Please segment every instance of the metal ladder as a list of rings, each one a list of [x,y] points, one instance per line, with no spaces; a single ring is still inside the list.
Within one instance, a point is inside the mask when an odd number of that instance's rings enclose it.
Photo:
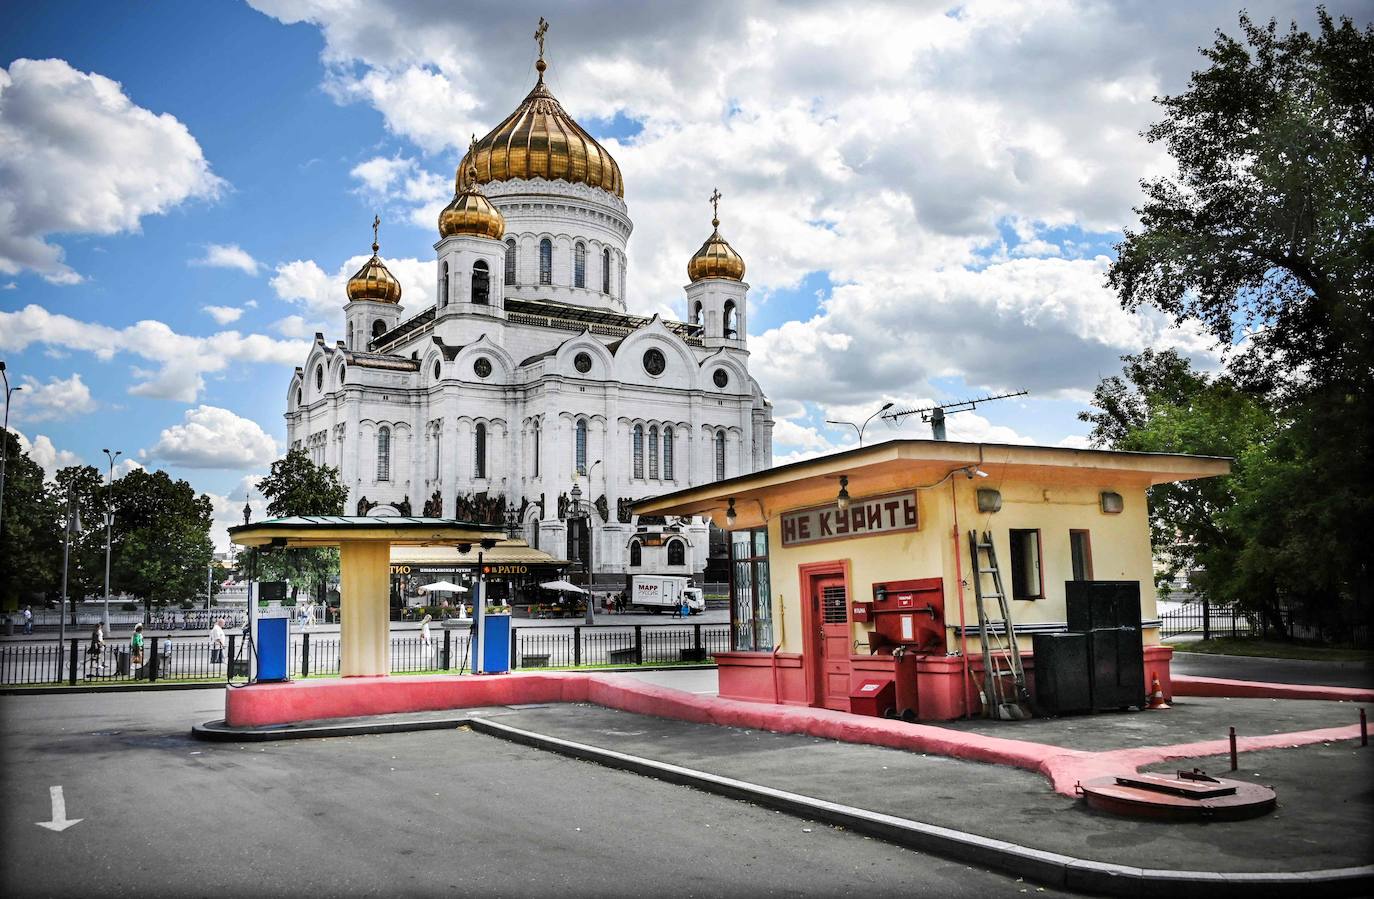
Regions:
[[[1031,717],[1029,695],[1007,598],[1003,585],[991,533],[984,532],[981,537],[971,529],[968,533],[984,672],[982,695],[985,716],[1002,720],[1021,720]],[[990,620],[984,601],[996,598],[1001,620]],[[984,593],[983,577],[991,574],[994,590]],[[1014,689],[1008,696],[1007,678],[1011,679]]]

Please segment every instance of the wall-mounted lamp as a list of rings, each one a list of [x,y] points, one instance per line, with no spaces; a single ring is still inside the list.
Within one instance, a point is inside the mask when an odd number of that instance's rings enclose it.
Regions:
[[[1118,514],[1122,512],[1124,508],[1124,502],[1122,496],[1115,492],[1105,491],[1100,494],[1101,511],[1105,514]]]
[[[1000,511],[1002,504],[1002,497],[1000,491],[993,489],[981,488],[977,490],[977,507],[979,512],[988,513],[994,513]]]
[[[975,477],[985,478],[989,477],[988,473],[974,466],[969,466],[962,469],[968,479],[972,480]]]
[[[837,509],[842,512],[847,511],[850,507],[851,500],[850,495],[847,489],[848,481],[847,476],[841,476],[839,480],[840,482],[840,487],[837,499]]]
[[[728,503],[725,518],[727,528],[733,528],[737,519],[734,497],[728,499]]]

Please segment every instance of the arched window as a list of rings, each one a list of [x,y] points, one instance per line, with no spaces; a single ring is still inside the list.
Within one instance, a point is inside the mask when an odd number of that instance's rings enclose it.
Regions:
[[[346,342],[347,348],[351,350],[354,349],[353,341],[354,335],[353,325],[350,322],[347,327]]]
[[[379,429],[377,437],[377,466],[376,481],[381,482],[390,481],[391,432],[389,427],[384,426]]]
[[[681,566],[685,565],[685,545],[683,541],[679,540],[670,540],[667,546],[667,564],[671,566]]]
[[[433,433],[432,452],[433,450],[433,479],[437,481],[441,478],[442,442],[442,430],[436,429]]]
[[[387,329],[385,320],[378,319],[373,322],[372,329],[372,337],[375,339],[385,333]]]
[[[611,252],[609,248],[605,248],[602,254],[602,292],[608,295],[611,293]]]
[[[723,320],[724,336],[728,338],[736,337],[735,305],[733,301],[727,301],[724,306]]]
[[[474,477],[484,480],[487,476],[487,432],[485,424],[479,422],[475,428],[474,455]]]
[[[296,392],[296,403],[299,407],[303,402],[303,392],[301,388],[298,388]]]
[[[532,435],[532,475],[537,478],[540,474],[540,456],[541,434],[541,423],[536,419],[533,424]]]
[[[439,291],[439,304],[441,308],[447,306],[449,302],[450,278],[449,264],[445,262],[441,264]]]
[[[346,366],[340,363],[337,376],[337,381],[340,386],[344,385],[346,372]]]
[[[581,288],[586,288],[586,245],[578,241],[574,248],[573,257],[574,287]]]
[[[654,425],[649,427],[648,438],[648,475],[649,479],[658,479],[659,465],[659,431],[658,426]]]
[[[674,447],[673,445],[674,433],[672,426],[665,426],[663,433],[663,479],[670,481],[674,480]]]
[[[724,430],[716,432],[715,439],[715,467],[717,480],[724,480],[726,476],[726,434]]]
[[[631,542],[630,547],[630,559],[629,563],[631,567],[640,567],[642,564],[642,550],[640,542],[636,540]]]
[[[552,285],[552,243],[550,239],[545,238],[540,241],[539,248],[539,284],[544,285]]]
[[[635,425],[633,430],[632,445],[633,477],[639,479],[644,478],[644,430],[642,425]]]
[[[695,324],[700,324],[703,310],[703,304],[699,301],[694,304],[690,319],[690,323]]]
[[[490,277],[488,265],[485,261],[479,260],[474,263],[471,279],[471,302],[475,304],[488,304],[490,292]]]
[[[437,381],[441,376],[441,364],[439,360],[435,360],[433,368],[433,379]]]
[[[575,468],[577,475],[586,476],[587,472],[587,423],[585,419],[581,419],[576,422],[575,437]]]
[[[321,390],[323,387],[324,375],[322,365],[317,364],[315,372],[315,381],[317,390]]]
[[[504,279],[507,286],[516,284],[517,276],[517,245],[515,240],[513,238],[506,240],[506,245],[504,261]]]

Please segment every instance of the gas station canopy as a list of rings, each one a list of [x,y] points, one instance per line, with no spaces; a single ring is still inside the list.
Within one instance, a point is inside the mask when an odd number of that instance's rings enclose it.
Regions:
[[[232,542],[245,546],[268,546],[279,548],[324,547],[356,542],[377,542],[392,545],[447,545],[504,539],[504,531],[498,526],[438,518],[387,516],[297,516],[267,520],[229,528],[229,534]]]

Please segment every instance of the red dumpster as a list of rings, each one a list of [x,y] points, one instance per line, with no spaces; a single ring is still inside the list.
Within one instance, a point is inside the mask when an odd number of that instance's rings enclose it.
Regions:
[[[877,717],[891,716],[894,705],[894,682],[890,679],[869,679],[862,682],[850,692],[850,709],[852,713]]]

